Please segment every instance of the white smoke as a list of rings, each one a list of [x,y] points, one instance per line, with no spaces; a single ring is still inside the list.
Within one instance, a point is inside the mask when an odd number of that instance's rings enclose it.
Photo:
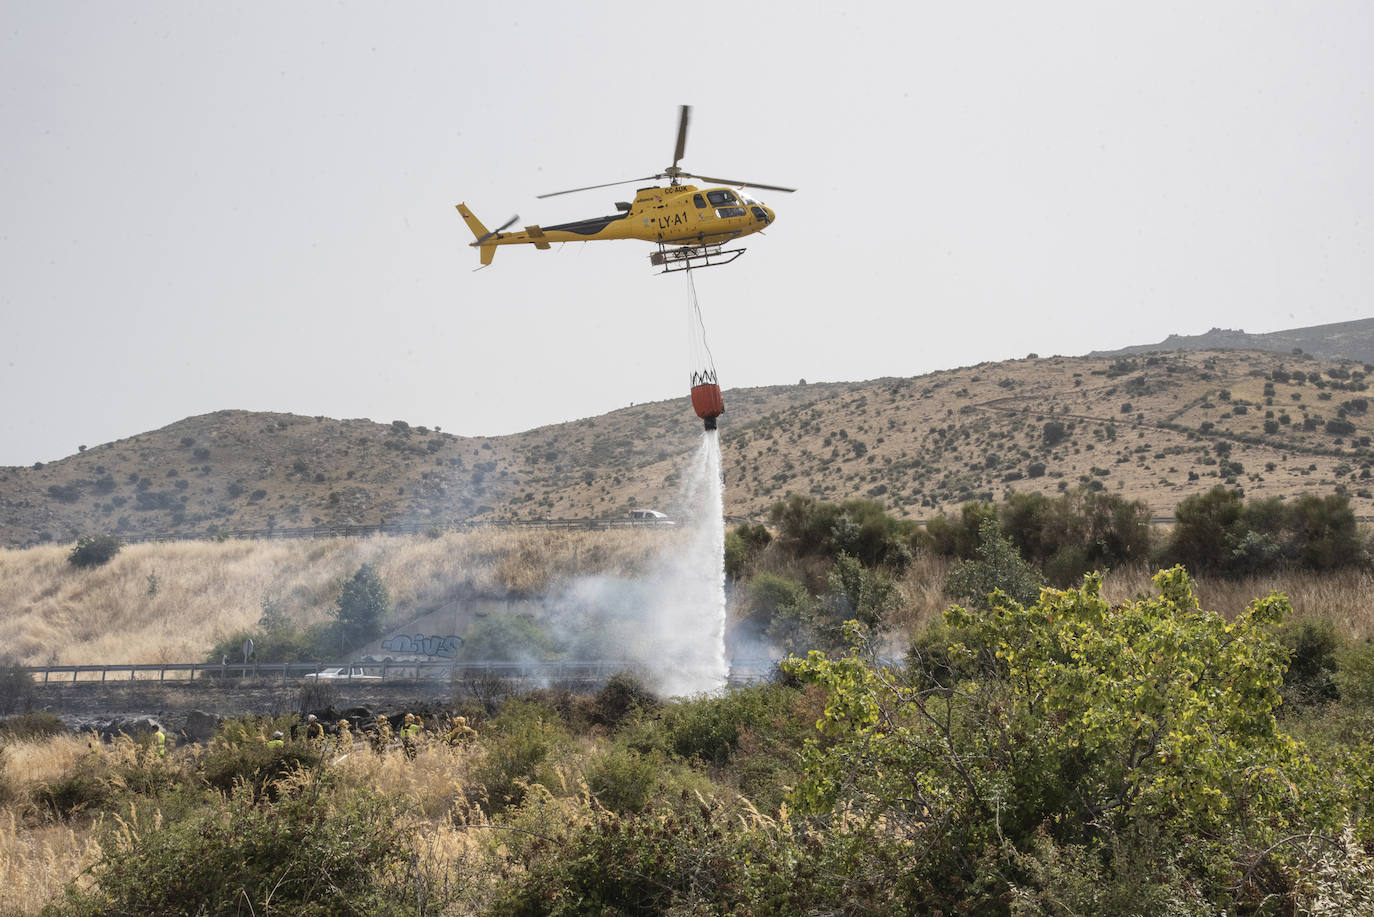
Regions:
[[[682,540],[674,540],[643,574],[632,580],[605,576],[578,578],[554,602],[564,644],[575,658],[620,662],[640,674],[657,692],[675,697],[714,691],[725,685],[728,673],[725,651],[726,610],[724,557],[723,481],[717,432],[706,431],[682,479]]]

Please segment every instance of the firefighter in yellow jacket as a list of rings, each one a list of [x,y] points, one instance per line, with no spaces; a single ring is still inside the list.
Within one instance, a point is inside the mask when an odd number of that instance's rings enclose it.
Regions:
[[[446,743],[453,747],[464,745],[477,738],[477,732],[468,725],[467,717],[459,716],[454,718],[452,727],[445,736]]]
[[[404,719],[404,723],[401,730],[401,737],[404,751],[408,759],[414,760],[417,753],[419,739],[423,732],[423,725],[412,713],[406,713]]]
[[[392,731],[389,721],[385,715],[378,714],[375,725],[370,736],[370,743],[373,751],[380,755],[384,753],[392,738]]]

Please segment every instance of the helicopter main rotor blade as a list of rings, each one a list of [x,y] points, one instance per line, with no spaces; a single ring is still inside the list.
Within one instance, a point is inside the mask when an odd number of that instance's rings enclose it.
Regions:
[[[676,167],[685,154],[685,149],[686,137],[690,114],[691,106],[687,105],[680,105],[680,121],[676,144],[674,157],[672,165]]]
[[[747,187],[784,192],[791,193],[798,189],[793,188],[729,179],[720,178],[688,173],[682,173],[683,176],[697,179],[703,181],[738,187]]]
[[[647,177],[623,180],[543,194],[535,196],[538,199],[543,199],[561,195],[631,183],[641,181],[652,181],[661,176],[649,176]]]

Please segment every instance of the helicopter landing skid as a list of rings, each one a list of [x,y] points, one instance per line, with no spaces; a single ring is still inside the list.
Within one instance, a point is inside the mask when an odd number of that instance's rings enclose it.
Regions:
[[[744,248],[725,250],[722,243],[718,243],[670,248],[660,243],[658,251],[650,254],[650,261],[653,266],[662,267],[661,273],[667,273],[728,264],[744,253]]]

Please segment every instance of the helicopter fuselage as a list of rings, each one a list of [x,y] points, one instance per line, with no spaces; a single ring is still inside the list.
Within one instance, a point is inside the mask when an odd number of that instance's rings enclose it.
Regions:
[[[718,187],[701,189],[691,184],[639,188],[633,202],[618,204],[621,214],[547,226],[526,226],[522,231],[489,233],[463,203],[456,206],[478,240],[470,245],[479,248],[481,264],[490,264],[497,245],[531,244],[540,249],[550,248],[552,243],[622,239],[632,239],[665,245],[703,245],[727,241],[762,230],[773,223],[775,217],[772,209],[732,188]]]

